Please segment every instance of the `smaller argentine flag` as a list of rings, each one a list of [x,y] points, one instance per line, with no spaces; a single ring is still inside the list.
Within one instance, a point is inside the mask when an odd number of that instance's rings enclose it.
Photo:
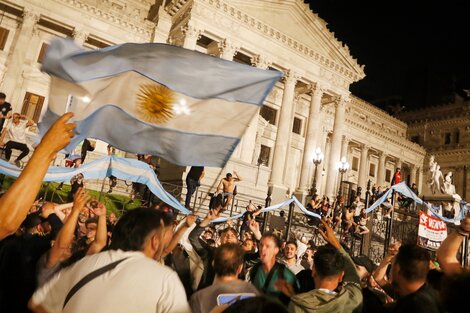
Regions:
[[[175,46],[153,43],[139,44],[129,43],[86,52],[70,40],[59,39],[53,41],[47,51],[42,70],[52,76],[48,108],[39,126],[42,135],[60,115],[68,111],[75,112],[76,135],[66,150],[70,151],[86,138],[100,139],[122,150],[134,153],[159,156],[175,164],[184,166],[189,165],[223,167],[230,157],[253,118],[276,82],[282,75],[280,71],[258,69],[250,66],[225,60]]]

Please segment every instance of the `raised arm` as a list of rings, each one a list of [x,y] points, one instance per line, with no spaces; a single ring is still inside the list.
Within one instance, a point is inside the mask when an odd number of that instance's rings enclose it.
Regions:
[[[240,175],[235,171],[234,170],[234,174],[236,177],[234,178],[238,181],[241,181],[242,179]]]
[[[107,244],[107,228],[106,213],[106,209],[105,204],[99,203],[97,207],[92,210],[97,217],[98,215],[98,221],[95,239],[91,244],[87,251],[87,255],[91,255],[100,252]]]
[[[402,243],[398,242],[391,244],[390,247],[389,246],[387,253],[379,265],[375,270],[373,274],[373,277],[376,282],[382,287],[388,284],[389,282],[387,277],[386,274],[388,266],[390,265],[394,257],[398,252],[398,250],[401,244]]]
[[[56,238],[55,244],[51,248],[49,252],[47,262],[46,264],[47,268],[51,268],[57,264],[61,260],[62,256],[66,253],[73,241],[75,228],[77,224],[78,218],[80,212],[84,207],[89,198],[88,194],[86,193],[80,188],[75,195],[75,198],[73,204],[72,211],[66,221]]]
[[[447,236],[447,237],[441,244],[437,252],[437,258],[440,266],[445,274],[449,274],[460,273],[462,269],[460,262],[457,258],[457,255],[464,238],[469,236],[470,232],[470,213],[468,213],[464,220],[461,223],[457,230]]]
[[[66,113],[53,124],[40,143],[34,152],[31,158],[18,178],[0,199],[0,240],[15,232],[25,218],[40,188],[49,165],[59,151],[69,144],[70,140],[74,135],[73,130],[76,125],[68,122],[74,113]]]
[[[197,218],[197,216],[191,214],[186,217],[184,221],[180,227],[174,234],[170,242],[166,248],[164,250],[162,257],[164,257],[173,251],[177,245],[183,235],[195,222]]]
[[[29,127],[35,125],[35,122],[27,116],[25,115],[21,115],[21,118],[25,119],[27,121],[26,126],[27,127]]]

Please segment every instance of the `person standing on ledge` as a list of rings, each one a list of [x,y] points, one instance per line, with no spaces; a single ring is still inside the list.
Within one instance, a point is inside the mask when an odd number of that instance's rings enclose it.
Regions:
[[[222,210],[224,210],[228,207],[229,207],[232,201],[235,188],[236,187],[235,182],[238,182],[242,180],[238,173],[234,171],[234,175],[233,177],[231,173],[227,173],[225,178],[222,178],[222,179],[217,188],[217,193],[219,193],[221,189],[223,191],[222,196],[224,201],[223,203]]]
[[[204,176],[205,175],[204,168],[205,167],[199,166],[192,166],[186,177],[187,195],[186,193],[185,206],[186,208],[191,209],[190,204],[192,196],[196,190],[196,188],[200,186],[200,182]]]

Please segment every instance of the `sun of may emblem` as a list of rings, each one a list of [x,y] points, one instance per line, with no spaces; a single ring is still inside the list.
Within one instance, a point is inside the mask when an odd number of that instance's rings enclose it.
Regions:
[[[173,117],[173,105],[176,100],[176,94],[171,90],[163,85],[153,84],[147,84],[140,86],[137,96],[137,110],[140,117],[141,118],[146,121],[155,124],[161,124],[166,122]]]

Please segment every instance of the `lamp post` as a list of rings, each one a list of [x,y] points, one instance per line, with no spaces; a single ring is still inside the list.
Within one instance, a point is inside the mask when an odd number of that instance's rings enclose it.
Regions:
[[[349,169],[349,163],[347,162],[345,157],[343,157],[342,156],[341,161],[340,160],[337,164],[338,169],[341,175],[340,177],[340,181],[338,191],[338,201],[342,195],[342,191],[341,188],[343,180],[343,176],[345,172]]]
[[[313,162],[315,166],[314,169],[313,181],[311,191],[312,198],[315,199],[317,191],[316,185],[317,167],[323,160],[324,159],[324,155],[321,150],[320,148],[316,148],[315,152],[314,153]]]

